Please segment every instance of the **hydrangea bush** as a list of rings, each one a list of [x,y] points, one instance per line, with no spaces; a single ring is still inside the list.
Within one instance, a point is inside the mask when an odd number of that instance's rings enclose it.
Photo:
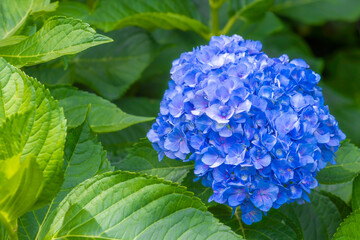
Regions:
[[[228,205],[234,208],[241,207],[243,221],[248,224],[262,220],[262,214],[267,212],[272,208],[278,208],[283,204],[296,201],[300,203],[310,200],[308,195],[312,189],[318,186],[316,175],[318,171],[326,166],[328,162],[334,164],[334,155],[345,136],[338,126],[337,122],[325,104],[321,88],[317,85],[321,79],[320,75],[309,69],[309,65],[302,59],[294,59],[290,61],[288,56],[284,54],[277,58],[271,58],[261,51],[262,45],[260,41],[245,40],[239,35],[212,37],[208,45],[195,48],[192,52],[186,52],[173,62],[171,72],[171,79],[160,106],[160,113],[147,136],[157,151],[160,161],[165,155],[169,158],[195,162],[195,173],[205,186],[212,187],[213,193],[209,200]]]

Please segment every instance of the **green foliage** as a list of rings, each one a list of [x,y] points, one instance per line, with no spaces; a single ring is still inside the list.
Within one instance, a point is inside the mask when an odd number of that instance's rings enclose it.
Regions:
[[[360,208],[360,177],[359,175],[354,179],[352,193],[352,198],[351,202],[352,208],[354,211]]]
[[[20,227],[19,234],[20,239],[35,239],[37,232],[41,227],[44,221],[49,217],[49,213],[55,209],[58,205],[73,188],[82,182],[96,175],[104,172],[113,170],[109,162],[106,157],[106,153],[102,148],[101,144],[97,141],[97,137],[90,129],[88,121],[86,119],[80,126],[68,130],[66,140],[64,159],[65,159],[64,169],[65,175],[65,180],[60,191],[54,200],[52,200],[50,204],[43,208],[35,211],[30,212],[21,217],[19,223]]]
[[[184,178],[195,165],[191,162],[185,163],[164,157],[164,160],[159,161],[157,152],[153,149],[151,143],[147,139],[143,139],[131,149],[125,158],[121,162],[116,165],[116,169],[129,171],[134,172],[144,173],[161,178],[175,182],[181,183]]]
[[[1,131],[3,132],[2,136],[1,155],[7,158],[12,157],[12,152],[4,153],[12,149],[9,145],[17,144],[18,153],[21,153],[22,161],[30,155],[34,155],[37,163],[43,173],[44,183],[44,187],[38,199],[37,204],[39,206],[48,202],[59,190],[63,180],[63,174],[62,169],[63,161],[62,157],[65,138],[65,121],[63,113],[58,104],[51,96],[49,92],[34,79],[27,76],[22,72],[4,61],[0,58],[0,99],[1,103],[0,112],[0,119],[3,120],[17,114],[23,114],[30,111],[28,119],[23,119],[24,121],[17,124],[10,122],[10,127],[2,126]],[[3,138],[13,134],[13,139],[16,143]]]
[[[347,182],[351,180],[360,173],[360,150],[355,146],[349,142],[345,141],[339,149],[336,154],[336,165],[329,164],[325,168],[321,170],[317,176],[318,182],[325,184],[333,184]]]
[[[334,239],[358,239],[360,195],[360,161],[359,157],[360,131],[356,124],[360,121],[359,75],[360,55],[355,21],[360,17],[360,2],[356,0],[231,0],[136,0],[84,0],[80,1],[20,0],[1,0],[0,8],[0,240],[85,239],[287,239],[331,239],[335,233]],[[193,161],[183,162],[165,158],[159,163],[157,153],[144,138],[159,110],[160,100],[170,78],[169,73],[173,61],[181,54],[207,42],[212,34],[238,34],[247,39],[262,40],[264,52],[273,57],[286,53],[291,58],[303,58],[310,64],[312,69],[323,74],[322,86],[326,103],[351,142],[345,141],[337,153],[336,165],[329,165],[318,174],[317,178],[322,185],[309,195],[311,202],[300,205],[292,203],[270,211],[261,221],[248,226],[241,221],[241,212],[208,200],[214,191],[195,179]],[[15,67],[24,67],[24,71],[50,88],[51,93],[42,85]],[[95,28],[105,31],[104,35],[95,32]],[[336,20],[347,21],[353,23],[336,22],[324,23]]]
[[[265,16],[265,14],[268,10],[273,4],[274,0],[256,0],[248,1],[248,3],[243,3],[246,1],[238,0],[231,0],[230,3],[232,10],[238,17],[247,21],[258,21]]]
[[[1,195],[0,206],[0,221],[8,231],[7,231],[11,237],[15,238],[17,233],[17,219],[25,213],[33,208],[41,192],[43,184],[43,174],[35,160],[35,156],[30,155],[20,163],[20,155],[14,155],[13,157],[0,160],[0,191]]]
[[[99,28],[106,31],[110,31],[128,26],[138,26],[147,29],[161,28],[168,29],[179,29],[183,31],[194,31],[201,35],[206,35],[209,31],[207,27],[197,20],[199,18],[196,9],[190,0],[154,0],[150,2],[145,0],[134,0],[130,1],[112,0],[101,0],[96,5],[89,21]]]
[[[329,196],[313,190],[310,196],[311,203],[307,203],[300,205],[295,203],[284,205],[278,209],[273,209],[265,216],[263,216],[263,220],[250,226],[246,225],[241,221],[240,212],[237,210],[234,217],[230,218],[232,212],[231,208],[220,205],[208,209],[224,223],[232,228],[236,232],[243,235],[247,239],[251,240],[264,239],[285,240],[296,239],[331,239],[337,228],[342,220],[342,216],[347,215],[343,213],[349,210],[346,208],[346,204],[337,198],[333,202],[333,196]]]
[[[4,0],[0,2],[0,14],[2,21],[1,19],[0,26],[0,42],[2,41],[1,40],[11,36],[23,25],[27,17],[30,13],[31,12],[32,0],[16,1],[15,2],[11,0]],[[9,6],[12,5],[11,9],[7,6]]]
[[[22,41],[16,44],[0,48],[0,57],[2,57],[10,63],[18,67],[33,65],[51,60],[61,56],[74,54],[93,46],[113,41],[111,39],[105,36],[98,34],[87,24],[75,19],[63,17],[54,17],[47,20],[41,29],[33,35]]]
[[[110,173],[106,173],[87,180],[78,186],[64,199],[46,222],[39,235],[38,239],[43,240],[57,238],[72,238],[77,237],[82,238],[131,239],[187,239],[195,233],[199,233],[199,239],[215,239],[219,238],[232,239],[242,239],[227,227],[219,223],[210,213],[206,212],[206,207],[196,198],[184,188],[172,183],[155,178],[126,172],[117,171]]]
[[[65,68],[63,61],[55,61],[28,69],[27,73],[35,76],[43,82],[49,85],[62,84],[69,84],[80,83],[92,89],[97,93],[106,98],[112,100],[117,99],[122,96],[135,81],[139,79],[143,71],[150,63],[153,59],[159,47],[151,38],[148,33],[142,30],[134,28],[129,28],[113,32],[108,35],[116,41],[112,43],[96,47],[90,51],[86,51],[70,59],[67,63]]]
[[[333,240],[353,240],[358,239],[358,238],[360,234],[359,230],[360,218],[360,211],[359,209],[355,211],[347,218],[345,220],[341,225],[334,236]]]
[[[140,117],[127,114],[122,111],[114,104],[94,94],[68,87],[62,87],[60,88],[56,88],[51,91],[52,95],[59,101],[60,106],[64,108],[64,112],[68,121],[67,125],[71,128],[79,126],[85,119],[87,113],[88,115],[88,119],[90,127],[94,132],[100,133],[118,131],[137,123],[153,120],[153,118],[145,117]]]
[[[357,0],[290,0],[275,0],[274,6],[271,10],[280,15],[291,18],[298,21],[308,24],[322,24],[328,21],[340,20],[351,21],[357,20],[360,16],[360,2]]]

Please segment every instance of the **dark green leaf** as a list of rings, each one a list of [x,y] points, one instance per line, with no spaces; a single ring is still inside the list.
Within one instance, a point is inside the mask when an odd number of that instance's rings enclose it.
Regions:
[[[79,83],[86,86],[105,98],[112,100],[117,99],[124,94],[129,87],[139,78],[144,70],[150,63],[158,50],[158,46],[151,38],[148,33],[140,29],[133,28],[129,28],[114,32],[108,35],[116,40],[112,43],[96,47],[88,51],[82,53],[69,60],[67,71],[62,61],[55,61],[27,69],[27,73],[38,78],[41,81],[49,85]]]
[[[339,149],[336,153],[336,164],[334,165],[329,164],[323,169],[319,172],[317,176],[317,180],[321,183],[326,184],[332,184],[348,182],[358,175],[360,171],[360,150],[348,141],[342,143],[341,147]]]
[[[170,159],[165,157],[160,162],[158,158],[158,153],[154,150],[150,142],[146,139],[142,139],[140,142],[133,146],[133,147],[122,161],[116,165],[116,169],[134,172],[144,173],[161,178],[175,182],[181,183],[190,170],[191,170],[195,167],[191,161],[185,163],[181,161]]]
[[[275,0],[255,0],[247,1],[245,5],[245,1],[239,0],[230,0],[230,5],[235,13],[238,17],[247,21],[257,21],[264,17],[267,11],[272,5],[274,1]]]
[[[290,0],[275,0],[274,6],[271,10],[280,15],[291,18],[295,20],[300,21],[307,24],[322,24],[327,21],[341,20],[350,21],[354,21],[358,19],[360,15],[360,1],[356,0]]]
[[[352,198],[351,202],[352,208],[354,211],[360,208],[360,175],[358,175],[354,180],[353,185]]]
[[[151,30],[155,28],[174,29],[179,29],[183,31],[194,31],[201,35],[205,35],[209,33],[209,29],[203,24],[197,20],[198,14],[192,2],[188,0],[153,0],[150,2],[146,0],[127,0],[123,1],[119,0],[101,0],[97,3],[89,21],[99,28],[106,31],[110,31],[128,26],[137,26]]]

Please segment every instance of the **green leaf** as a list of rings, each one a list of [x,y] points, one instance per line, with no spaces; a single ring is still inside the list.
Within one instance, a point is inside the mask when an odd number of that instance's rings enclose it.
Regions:
[[[5,145],[0,146],[3,157],[10,148],[3,137],[12,135],[12,131],[18,130],[16,136],[20,137],[18,145],[22,160],[31,155],[36,156],[36,161],[43,173],[44,183],[44,187],[38,199],[37,206],[43,205],[56,195],[63,181],[63,173],[62,169],[63,161],[63,150],[65,138],[65,122],[64,115],[58,104],[51,96],[49,92],[38,82],[34,79],[27,76],[22,72],[9,64],[0,57],[0,121],[17,114],[22,114],[30,111],[30,117],[24,123],[24,125],[19,125],[7,130],[7,135],[2,133],[2,141]],[[8,152],[8,158],[11,154]]]
[[[194,181],[198,178],[193,172],[194,171],[190,171],[181,184],[184,186],[186,186],[188,190],[189,191],[193,192],[195,196],[199,198],[204,202],[206,206],[213,206],[217,204],[213,200],[212,202],[208,202],[209,197],[213,194],[213,189],[210,187],[206,187],[202,185],[201,180]]]
[[[193,238],[195,233],[198,239],[242,239],[213,217],[202,203],[184,188],[160,179],[132,173],[117,171],[118,172],[107,173],[94,177],[77,186],[61,203],[56,210],[45,223],[39,234],[38,240],[73,238],[104,239],[186,239]]]
[[[307,203],[300,205],[296,203],[286,204],[277,209],[271,209],[265,217],[263,214],[263,218],[260,222],[249,225],[244,224],[241,220],[241,212],[236,210],[235,217],[230,218],[232,209],[219,205],[208,209],[224,223],[232,228],[236,232],[240,234],[245,233],[245,238],[249,240],[268,239],[274,240],[307,239],[330,239],[342,221],[342,215],[343,209],[337,207],[337,206],[328,196],[313,190],[310,195],[311,203]],[[337,201],[341,201],[338,197]],[[341,204],[346,204],[342,202]]]
[[[262,218],[261,222],[255,223],[251,225],[247,225],[242,222],[241,217],[241,213],[239,209],[233,214],[236,215],[232,217],[232,209],[228,206],[218,204],[220,205],[214,206],[209,208],[209,211],[213,213],[215,217],[219,218],[221,222],[231,227],[231,229],[241,235],[248,240],[268,239],[275,240],[292,240],[303,239],[303,235],[301,228],[288,217],[280,210],[276,209],[272,209],[267,215]]]
[[[122,96],[131,85],[139,79],[143,71],[150,63],[153,59],[159,48],[155,41],[143,29],[129,28],[110,33],[109,36],[115,40],[113,43],[107,44],[93,48],[91,51],[86,51],[69,60],[69,67],[64,71],[65,65],[60,61],[55,61],[31,68],[27,72],[31,75],[35,76],[45,83],[50,85],[79,83],[86,86],[105,98],[112,100],[117,99]]]
[[[352,197],[351,204],[352,208],[354,211],[360,208],[360,175],[359,175],[354,179],[353,186]]]
[[[238,17],[247,21],[257,21],[264,17],[266,13],[273,4],[274,0],[252,0],[245,4],[244,1],[240,0],[230,0],[230,5],[233,10],[231,11],[236,11],[235,13]]]
[[[33,65],[51,60],[61,56],[74,54],[82,51],[90,47],[113,41],[111,39],[105,36],[98,34],[87,24],[75,19],[63,17],[54,17],[47,20],[41,29],[33,35],[22,41],[16,44],[4,47],[0,47],[0,56],[6,59],[10,63],[18,67]]]
[[[58,205],[73,188],[82,182],[96,175],[113,169],[106,157],[106,153],[102,148],[101,144],[97,141],[97,137],[90,129],[88,122],[86,121],[77,127],[69,130],[66,139],[65,152],[64,156],[65,162],[64,166],[65,176],[64,183],[59,193],[53,201],[47,206],[39,210],[27,213],[21,218],[19,223],[20,227],[19,234],[20,239],[34,239],[41,225],[47,218],[50,212],[55,209]]]
[[[321,185],[317,188],[320,190],[323,190],[332,194],[340,198],[345,202],[349,204],[352,196],[352,185],[353,181],[349,181],[351,182],[348,182],[336,184],[329,185],[325,184],[319,184]]]
[[[36,161],[34,156],[30,155],[21,162],[20,160],[21,156],[20,155],[16,155],[5,160],[0,160],[0,191],[1,195],[0,204],[0,220],[7,230],[8,233],[12,238],[17,235],[17,219],[25,213],[33,208],[35,203],[36,203],[41,192],[43,184],[43,174]]]
[[[347,218],[345,220],[340,226],[334,236],[333,240],[356,240],[359,238],[360,232],[359,228],[360,220],[360,211],[359,209],[355,211]]]
[[[127,0],[123,1],[119,0],[102,0],[97,3],[89,21],[97,27],[106,31],[110,31],[128,26],[136,26],[151,30],[155,28],[163,28],[168,30],[173,29],[179,29],[183,31],[194,31],[201,35],[207,35],[209,32],[209,28],[197,20],[198,14],[194,5],[188,0],[154,0],[150,2],[146,0]]]
[[[85,119],[88,111],[88,119],[90,127],[94,132],[109,132],[118,131],[138,123],[153,120],[153,118],[147,117],[140,117],[128,114],[125,113],[114,104],[94,94],[78,90],[76,88],[66,87],[62,87],[60,88],[54,88],[51,92],[54,97],[59,101],[60,106],[64,108],[65,116],[68,122],[68,127],[73,128],[79,126]],[[88,109],[89,104],[90,106],[89,112]]]
[[[349,206],[349,205],[344,202],[341,198],[329,192],[323,191],[321,189],[320,193],[325,196],[327,197],[334,203],[338,210],[340,214],[342,219],[344,219],[350,214],[352,210]]]
[[[71,17],[82,20],[82,21],[87,22],[88,19],[90,15],[90,10],[87,5],[81,2],[73,1],[61,1],[58,6],[54,12],[49,13],[50,16],[64,16]]]
[[[175,182],[181,183],[184,178],[194,167],[193,163],[189,161],[185,163],[181,161],[170,159],[166,157],[160,161],[159,161],[157,152],[153,148],[150,142],[146,139],[142,139],[140,142],[133,146],[133,147],[128,154],[120,163],[116,165],[116,169],[129,171],[134,172],[144,173],[161,178]]]
[[[254,22],[252,23],[241,21],[237,21],[232,28],[229,34],[230,35],[235,34],[239,34],[246,39],[261,40],[261,41],[265,39],[270,35],[279,31],[283,30],[284,26],[281,20],[274,14],[270,12],[267,12],[264,17],[261,21]]]
[[[351,180],[360,173],[360,150],[355,146],[349,142],[345,141],[336,153],[336,159],[335,157],[336,165],[328,165],[317,174],[317,179],[320,183],[327,184],[333,184],[347,182]]]
[[[99,135],[99,139],[104,147],[108,152],[108,156],[110,161],[115,165],[121,159],[125,156],[127,149],[131,147],[141,139],[146,137],[147,133],[151,127],[154,121],[147,121],[149,122],[140,123],[129,127],[120,131],[116,132],[108,133]],[[158,115],[160,103],[160,100],[157,100],[145,98],[122,98],[114,103],[121,109],[126,112],[130,114],[137,115],[142,115],[148,117],[155,117]]]
[[[275,0],[274,7],[273,5],[272,11],[282,16],[288,17],[301,22],[308,24],[320,25],[328,21],[342,20],[345,21],[355,21],[359,18],[360,14],[360,2],[357,0],[291,0],[293,1],[285,0]]]
[[[24,23],[27,17],[31,13],[32,0],[15,1],[11,0],[2,0],[0,3],[0,14],[1,18],[0,25],[0,40],[12,36]]]

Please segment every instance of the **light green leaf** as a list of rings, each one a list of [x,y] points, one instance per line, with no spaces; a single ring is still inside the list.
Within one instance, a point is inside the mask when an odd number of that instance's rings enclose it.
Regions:
[[[116,169],[129,171],[134,172],[144,173],[161,178],[175,182],[181,183],[184,178],[188,173],[188,172],[194,168],[194,164],[190,161],[185,163],[181,161],[170,159],[166,157],[160,161],[159,161],[157,152],[153,148],[150,142],[146,139],[142,139],[139,143],[135,144],[124,159],[116,165]]]
[[[65,180],[59,193],[53,201],[47,206],[39,210],[27,213],[22,217],[20,218],[19,227],[20,225],[19,234],[20,239],[34,239],[40,226],[46,219],[51,211],[57,207],[58,205],[73,188],[82,182],[96,175],[113,169],[106,157],[106,153],[102,148],[101,144],[97,140],[97,136],[91,132],[88,122],[86,121],[79,126],[79,127],[68,130],[66,141],[64,158],[65,160],[64,168],[65,174]]]
[[[359,175],[354,179],[353,186],[352,197],[351,204],[353,211],[354,211],[360,208],[360,177]]]
[[[28,36],[20,35],[15,35],[8,37],[4,39],[0,40],[0,47],[7,46],[11,45],[16,44],[26,39],[27,37]]]
[[[15,1],[11,0],[1,0],[0,3],[0,40],[12,36],[24,23],[27,17],[31,13],[32,0]]]
[[[44,183],[44,187],[38,199],[37,206],[43,205],[53,198],[60,188],[63,178],[63,173],[62,169],[63,161],[63,150],[65,138],[65,121],[63,112],[56,101],[51,97],[49,92],[39,83],[34,79],[27,76],[22,72],[9,64],[0,57],[0,121],[17,114],[22,114],[30,111],[30,115],[25,124],[16,126],[17,128],[8,129],[8,136],[12,134],[11,131],[16,131],[20,137],[18,145],[22,160],[31,155],[36,156],[36,161],[43,173]],[[6,157],[6,151],[11,148],[1,146],[2,155]],[[6,144],[5,134],[2,134],[2,142]],[[7,152],[8,156],[12,153]]]
[[[262,19],[265,15],[268,10],[273,4],[274,0],[256,0],[248,1],[245,5],[244,1],[238,0],[230,0],[230,5],[233,10],[238,17],[247,21],[257,21]]]
[[[335,195],[343,200],[345,202],[349,204],[352,196],[352,185],[353,181],[351,181],[349,182],[342,183],[329,185],[327,184],[320,184],[320,187],[319,185],[318,190],[322,190],[330,193]]]
[[[49,13],[49,15],[54,16],[66,16],[71,17],[82,20],[82,21],[87,22],[87,20],[90,15],[90,10],[86,4],[81,2],[73,1],[61,1],[58,6],[54,12]]]
[[[43,184],[43,175],[41,170],[35,160],[35,156],[30,155],[21,162],[20,160],[21,156],[19,154],[4,160],[0,160],[0,191],[1,195],[0,202],[0,221],[7,230],[8,234],[13,240],[17,233],[17,219],[25,213],[33,208],[35,203],[36,203],[41,192]],[[7,125],[7,122],[3,123]]]
[[[52,95],[58,100],[60,105],[64,108],[65,116],[68,122],[68,126],[71,128],[79,126],[85,119],[88,109],[89,104],[90,108],[88,114],[88,119],[90,127],[94,132],[109,132],[118,131],[138,123],[152,120],[154,118],[146,117],[141,117],[128,114],[125,113],[114,104],[94,94],[68,87],[63,87],[59,88],[52,89]]]
[[[33,0],[32,9],[32,13],[39,12],[50,12],[55,11],[58,6],[58,2],[54,2],[50,3],[50,0]]]
[[[97,4],[89,21],[97,27],[106,31],[110,31],[128,26],[136,26],[151,30],[155,28],[174,29],[179,29],[183,31],[194,31],[201,35],[207,35],[209,32],[209,28],[197,20],[198,14],[194,5],[188,0],[154,0],[150,2],[146,0],[127,0],[123,1],[119,0],[100,0]]]
[[[0,56],[6,59],[10,63],[18,67],[33,65],[51,60],[61,56],[74,54],[82,51],[90,47],[113,41],[111,39],[105,36],[98,34],[87,24],[75,19],[64,17],[52,17],[46,21],[41,29],[33,35],[22,41],[16,44],[4,47],[0,47]]]
[[[356,240],[358,239],[360,235],[360,231],[359,227],[360,223],[360,209],[359,209],[355,211],[347,218],[345,220],[340,226],[334,236],[333,240]]]
[[[41,230],[37,240],[82,238],[95,239],[184,239],[193,238],[195,234],[198,239],[242,239],[227,227],[221,224],[208,212],[202,203],[184,188],[163,180],[133,173],[117,171],[96,176],[84,182],[75,188],[61,203],[56,210],[46,222]]]
[[[320,25],[328,21],[342,20],[345,21],[356,21],[360,16],[360,1],[356,0],[290,0],[275,0],[274,6],[271,10],[280,15],[291,18],[297,21],[300,21],[306,24]]]
[[[360,173],[360,150],[355,146],[349,142],[345,141],[336,153],[336,159],[335,157],[336,165],[328,165],[317,174],[317,179],[320,183],[327,184],[333,184],[347,182],[351,180]]]
[[[27,73],[36,77],[45,83],[50,85],[59,84],[64,84],[79,83],[86,86],[105,98],[112,100],[117,99],[124,94],[133,83],[139,79],[143,71],[150,63],[153,59],[159,48],[155,41],[143,29],[128,28],[110,33],[109,36],[115,40],[113,43],[98,46],[88,51],[82,53],[69,60],[68,69],[64,70],[65,67],[62,61],[56,61],[33,67],[26,71]]]

